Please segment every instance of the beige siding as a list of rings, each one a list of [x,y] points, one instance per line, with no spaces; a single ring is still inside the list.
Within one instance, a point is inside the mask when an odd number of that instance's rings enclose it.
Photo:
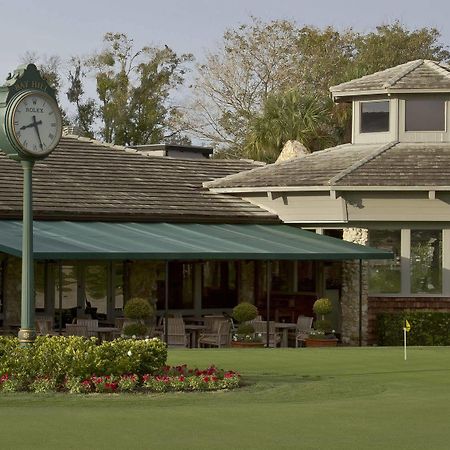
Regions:
[[[285,222],[301,222],[305,223],[330,222],[339,222],[341,223],[346,221],[346,212],[345,203],[342,198],[335,199],[331,198],[329,192],[321,193],[275,193],[271,199],[267,194],[253,194],[243,199],[277,214]]]
[[[345,196],[347,203],[348,218],[350,223],[353,221],[399,221],[403,222],[412,221],[450,221],[450,194],[436,192],[436,199],[432,200],[428,199],[428,192],[400,192],[396,193],[384,192],[351,193],[347,192]]]

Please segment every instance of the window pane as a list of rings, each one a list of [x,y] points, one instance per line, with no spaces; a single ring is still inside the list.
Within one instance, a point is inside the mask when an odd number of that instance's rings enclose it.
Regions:
[[[369,293],[373,294],[392,293],[400,293],[401,289],[401,266],[400,262],[401,250],[401,230],[369,230],[369,246],[393,252],[395,257],[391,260],[373,260],[369,262]]]
[[[209,261],[202,264],[203,274],[202,303],[202,308],[229,308],[234,307],[237,303],[237,280],[236,262],[229,262]]]
[[[405,116],[405,131],[445,131],[445,104],[444,100],[436,99],[415,99],[413,100],[406,100],[405,105],[406,105]]]
[[[274,291],[288,293],[294,290],[294,261],[272,261],[272,290]]]
[[[99,264],[97,265],[90,265],[85,267],[85,291],[86,313],[98,318],[98,314],[103,314],[104,316],[107,312],[107,264]]]
[[[442,267],[442,232],[439,230],[411,230],[411,293],[441,293]]]
[[[378,132],[384,132],[389,131],[389,101],[381,101],[379,102],[361,102],[361,124],[360,129],[361,133]]]
[[[35,308],[42,310],[45,308],[45,264],[40,262],[34,264],[34,268],[35,298]]]
[[[114,300],[115,310],[121,311],[123,308],[123,281],[124,281],[123,277],[124,273],[123,268],[123,262],[119,263],[115,263],[113,267],[114,272],[114,280],[113,284],[114,290],[114,294],[115,302]]]
[[[170,262],[169,267],[169,309],[191,309],[194,305],[194,280],[195,266],[191,263]]]
[[[297,266],[297,281],[298,279],[297,290],[299,292],[316,292],[316,273],[315,266],[314,262],[310,261],[298,261]]]

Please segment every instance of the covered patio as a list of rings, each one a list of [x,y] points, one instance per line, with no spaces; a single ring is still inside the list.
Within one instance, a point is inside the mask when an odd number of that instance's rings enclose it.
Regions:
[[[271,316],[271,293],[272,271],[271,262],[276,261],[328,261],[359,260],[392,258],[392,253],[354,244],[287,225],[277,224],[226,224],[105,222],[41,221],[35,221],[34,226],[34,257],[36,261],[52,261],[58,268],[59,285],[63,285],[62,278],[62,266],[64,261],[159,261],[164,263],[164,308],[158,312],[167,317],[170,312],[169,303],[170,295],[169,286],[178,281],[170,278],[170,265],[182,261],[206,262],[211,261],[265,261],[265,275],[263,279],[265,294],[265,311],[261,311],[264,315],[268,323],[275,318]],[[21,257],[22,221],[0,220],[0,251],[13,256]],[[55,303],[61,311],[63,301],[63,289],[59,289]]]

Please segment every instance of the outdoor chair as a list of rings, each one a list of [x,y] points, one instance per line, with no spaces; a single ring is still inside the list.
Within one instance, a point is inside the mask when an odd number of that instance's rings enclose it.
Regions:
[[[167,345],[174,347],[188,347],[189,343],[189,333],[186,333],[184,321],[181,317],[175,317],[171,318],[167,318],[168,335],[167,336]],[[163,324],[162,337],[163,341],[165,337],[165,329]]]
[[[36,331],[37,335],[42,335],[40,336],[49,335],[56,335],[56,334],[53,330],[53,318],[49,316],[42,316],[36,318],[35,323]]]
[[[261,337],[263,343],[266,345],[267,341],[267,321],[257,321],[255,320],[251,322],[255,330],[255,335]],[[269,347],[276,347],[280,344],[281,340],[280,334],[276,333],[275,326],[275,321],[269,321]]]
[[[206,346],[212,346],[220,348],[224,346],[228,346],[230,343],[230,334],[231,322],[225,319],[226,320],[217,320],[215,324],[215,331],[208,333],[209,332],[201,333],[199,337],[198,342],[199,347]]]
[[[76,323],[77,324],[86,326],[87,330],[87,336],[90,337],[97,337],[98,334],[96,330],[98,327],[98,320],[96,319],[83,319],[77,318]]]
[[[221,315],[206,315],[208,316],[204,316],[204,324],[206,328],[203,334],[216,333],[221,322],[226,322],[229,320],[228,319]]]
[[[297,321],[297,325],[295,331],[295,347],[298,348],[299,341],[301,346],[303,346],[305,340],[309,335],[312,330],[313,317],[299,315]]]
[[[66,324],[66,335],[69,336],[78,336],[89,337],[88,334],[88,330],[86,325],[76,324]]]

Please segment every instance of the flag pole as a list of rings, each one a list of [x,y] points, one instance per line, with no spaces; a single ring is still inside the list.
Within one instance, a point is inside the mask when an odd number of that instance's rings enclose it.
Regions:
[[[404,340],[404,359],[406,362],[407,358],[407,332],[406,327],[403,328]]]

